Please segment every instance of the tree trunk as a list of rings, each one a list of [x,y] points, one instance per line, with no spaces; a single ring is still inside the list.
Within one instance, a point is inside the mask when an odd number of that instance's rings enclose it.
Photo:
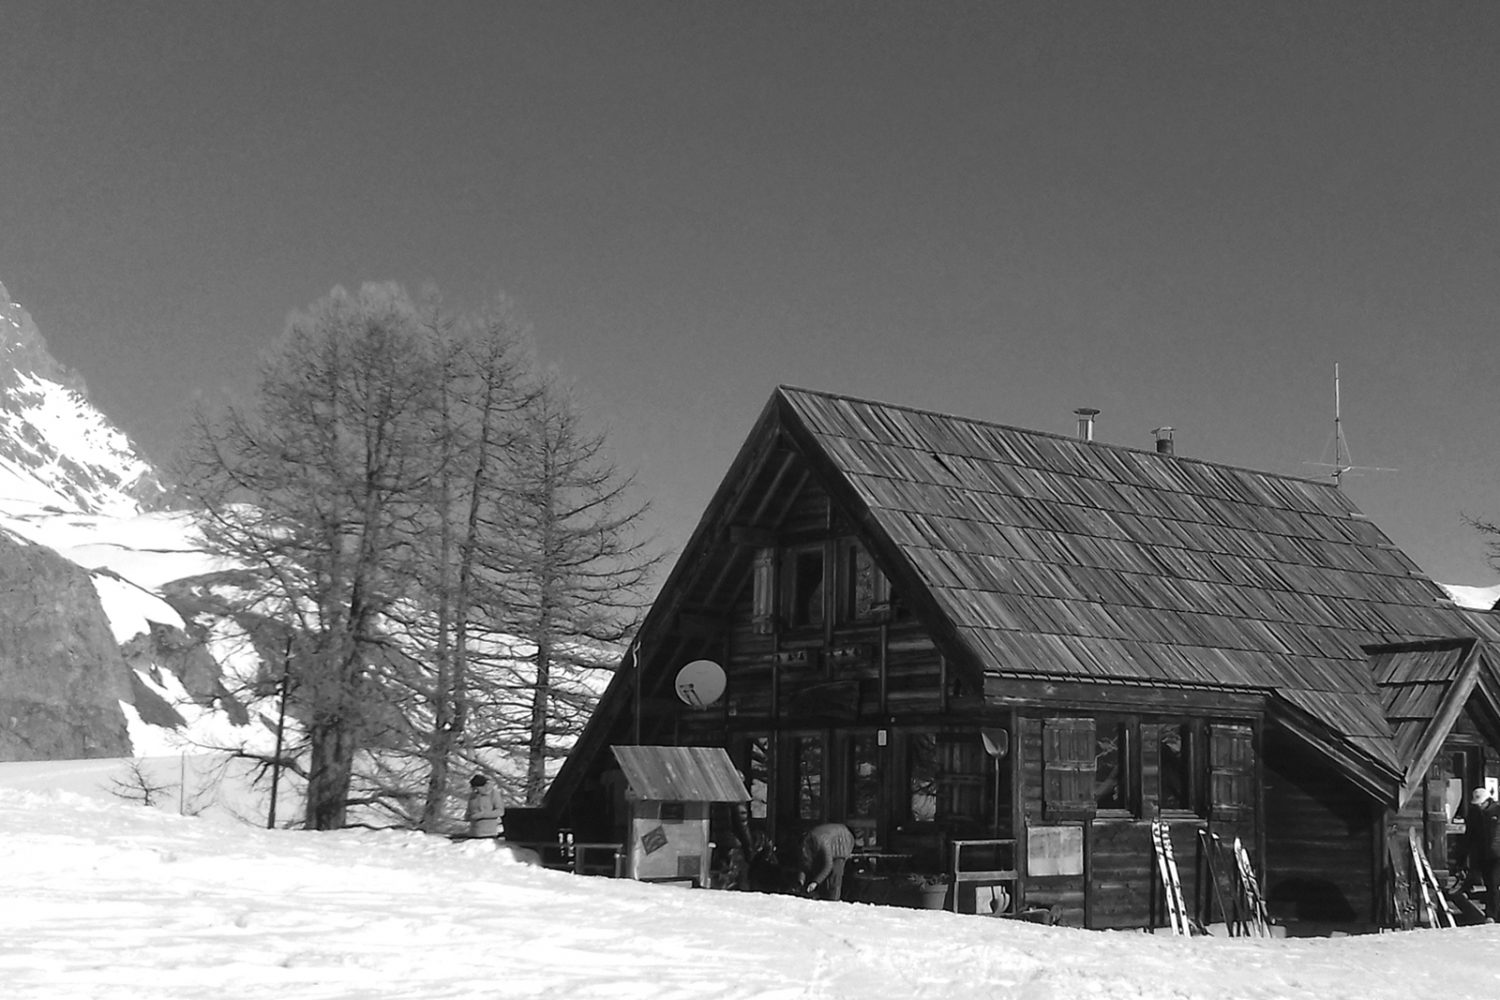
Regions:
[[[306,792],[306,828],[310,830],[335,830],[345,826],[351,780],[354,742],[346,724],[342,718],[330,716],[316,719],[309,727],[310,750],[309,777]]]
[[[532,700],[528,749],[528,765],[526,785],[526,805],[537,806],[541,804],[546,788],[546,772],[549,698],[550,686],[550,644],[544,630],[535,659],[535,686]]]

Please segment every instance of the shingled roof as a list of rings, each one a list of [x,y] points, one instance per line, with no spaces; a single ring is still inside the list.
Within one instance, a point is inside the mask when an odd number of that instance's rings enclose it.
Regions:
[[[1274,692],[1289,712],[1325,726],[1359,756],[1393,778],[1406,770],[1363,646],[1467,634],[1445,594],[1333,485],[784,386],[774,395],[783,427],[873,534],[883,537],[886,558],[904,561],[975,663],[990,675]]]
[[[1461,611],[1348,497],[1330,484],[820,392],[779,386],[734,462],[641,628],[646,644],[674,634],[679,611],[720,611],[748,565],[746,548],[733,543],[730,525],[766,526],[759,516],[776,517],[766,495],[810,474],[862,536],[958,672],[1001,692],[1012,679],[1170,687],[1261,694],[1281,727],[1318,745],[1349,776],[1377,797],[1405,796],[1420,758],[1440,742],[1453,713],[1429,709],[1429,694],[1397,691],[1427,663],[1441,663],[1449,693],[1459,681],[1481,694],[1500,733],[1500,657],[1480,655],[1475,671],[1458,670],[1457,647],[1500,650],[1500,614]],[[582,778],[584,763],[618,725],[643,664],[619,672],[547,796],[561,803]],[[1365,648],[1403,644],[1410,651],[1431,640],[1451,640],[1431,662],[1416,652],[1387,663]],[[1423,700],[1409,718],[1403,697]],[[634,686],[654,691],[659,677]]]

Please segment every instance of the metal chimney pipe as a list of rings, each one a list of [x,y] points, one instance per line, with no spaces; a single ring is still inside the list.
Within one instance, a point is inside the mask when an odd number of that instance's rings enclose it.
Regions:
[[[1167,425],[1154,429],[1155,441],[1155,449],[1157,453],[1167,455],[1175,455],[1175,449],[1173,437],[1174,428]]]
[[[1101,413],[1098,409],[1087,407],[1080,407],[1073,411],[1078,418],[1078,435],[1081,440],[1088,441],[1093,441],[1094,417]]]

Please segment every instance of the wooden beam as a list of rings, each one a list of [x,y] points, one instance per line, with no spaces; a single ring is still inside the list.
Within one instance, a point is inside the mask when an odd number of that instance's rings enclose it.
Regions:
[[[674,617],[669,630],[685,637],[702,638],[718,638],[729,626],[729,618],[725,615],[699,610],[680,610]]]
[[[1264,692],[1246,689],[1238,690],[1159,687],[1141,684],[1103,684],[1072,680],[1050,680],[1042,678],[1020,678],[986,673],[984,680],[984,700],[989,706],[1022,708],[1044,706],[1048,708],[1109,710],[1124,709],[1169,712],[1225,713],[1258,715],[1266,710],[1269,698]]]
[[[775,529],[761,526],[743,525],[730,525],[728,531],[728,539],[732,545],[744,547],[766,547],[773,546],[777,539]]]

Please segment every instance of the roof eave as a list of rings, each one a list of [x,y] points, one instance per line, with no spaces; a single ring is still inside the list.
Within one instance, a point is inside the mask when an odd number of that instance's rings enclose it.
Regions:
[[[1344,737],[1306,711],[1271,693],[1268,710],[1270,719],[1291,734],[1324,756],[1350,781],[1382,804],[1393,802],[1399,794],[1404,776],[1389,765],[1370,756],[1349,743]]]

